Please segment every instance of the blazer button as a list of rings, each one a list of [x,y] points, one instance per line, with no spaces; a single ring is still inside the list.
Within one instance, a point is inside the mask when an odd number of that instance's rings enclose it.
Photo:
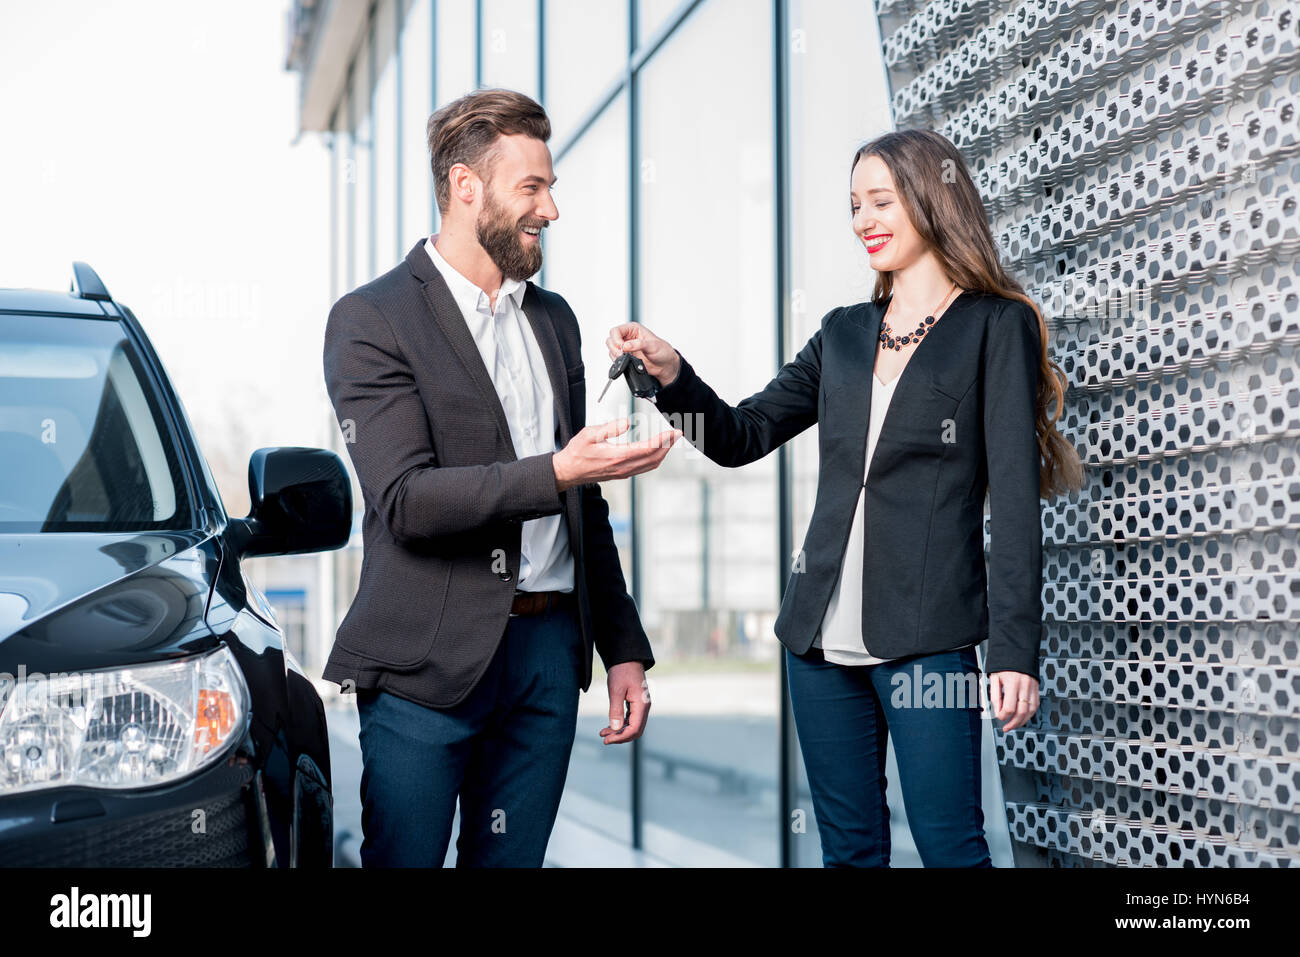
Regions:
[[[512,580],[512,573],[508,571],[498,573],[498,579],[504,582],[508,582]]]

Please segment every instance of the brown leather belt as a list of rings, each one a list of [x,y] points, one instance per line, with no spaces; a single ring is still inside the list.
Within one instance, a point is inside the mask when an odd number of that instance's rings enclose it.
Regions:
[[[573,592],[553,591],[535,592],[517,591],[514,596],[510,616],[525,615],[535,615],[545,612],[548,608],[572,597]]]

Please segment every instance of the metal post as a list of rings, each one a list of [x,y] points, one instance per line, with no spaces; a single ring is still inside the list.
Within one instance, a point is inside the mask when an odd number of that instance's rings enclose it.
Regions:
[[[788,31],[788,0],[774,0],[774,139],[774,184],[775,188],[774,223],[776,267],[774,293],[776,307],[775,342],[777,369],[781,367],[790,323],[789,281],[792,263],[789,236],[789,200]],[[789,697],[785,654],[783,646],[779,652],[779,787],[780,791],[779,850],[781,867],[794,866],[794,851],[791,821],[796,802],[795,747],[796,743]],[[778,595],[783,600],[789,574],[793,541],[792,500],[792,464],[788,442],[778,449]]]
[[[640,192],[639,159],[639,76],[634,68],[628,77],[629,160],[629,321],[639,322],[639,214]],[[631,801],[632,848],[643,850],[643,812],[642,743],[639,738],[632,741],[631,764]],[[636,475],[629,478],[630,494],[631,592],[638,609],[644,606],[641,591],[639,518],[638,513],[638,483]],[[628,30],[629,60],[634,54],[638,45],[637,16],[638,0],[628,0]],[[632,398],[633,409],[637,400]]]

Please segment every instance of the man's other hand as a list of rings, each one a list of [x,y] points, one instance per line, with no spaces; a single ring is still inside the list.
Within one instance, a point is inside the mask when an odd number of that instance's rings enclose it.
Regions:
[[[647,723],[650,706],[650,698],[644,667],[639,661],[618,663],[609,669],[607,679],[610,706],[609,711],[610,724],[599,732],[605,745],[627,742],[641,736]],[[629,712],[625,715],[625,703]]]

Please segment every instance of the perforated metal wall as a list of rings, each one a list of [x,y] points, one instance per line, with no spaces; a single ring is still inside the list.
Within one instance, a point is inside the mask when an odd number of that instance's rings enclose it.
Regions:
[[[938,128],[963,150],[985,202],[1005,260],[1048,316],[1052,353],[1071,383],[1061,427],[1086,460],[1083,492],[1043,505],[1045,640],[1041,710],[1028,727],[995,736],[1017,864],[1063,866],[1283,866],[1300,863],[1300,473],[1300,383],[1297,379],[1300,132],[1300,3],[1271,0],[935,0],[877,0],[897,126]]]

